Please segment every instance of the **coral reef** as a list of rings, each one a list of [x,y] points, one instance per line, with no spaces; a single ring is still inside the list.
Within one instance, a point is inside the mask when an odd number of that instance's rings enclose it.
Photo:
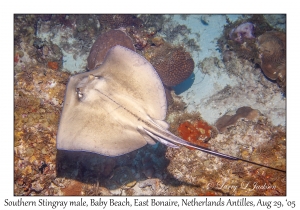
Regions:
[[[286,180],[285,173],[280,172],[239,161],[238,162],[220,158],[206,154],[200,151],[183,148],[179,150],[171,148],[167,148],[166,156],[170,161],[167,170],[177,179],[187,185],[192,183],[195,188],[186,188],[182,191],[183,185],[179,188],[173,188],[173,195],[189,195],[193,194],[204,195],[208,194],[221,195],[282,195],[286,195]],[[285,146],[285,128],[280,126],[276,127],[271,125],[264,116],[259,115],[259,120],[238,121],[234,126],[234,129],[226,130],[223,134],[219,134],[211,138],[210,143],[210,148],[224,153],[285,170],[286,161]],[[174,119],[170,126],[174,123],[179,123]]]
[[[34,66],[27,66],[25,70],[20,72],[16,72],[14,90],[15,96],[14,119],[14,125],[15,131],[14,142],[15,166],[14,170],[15,190],[15,195],[32,195],[37,194],[52,195],[55,193],[52,184],[56,177],[56,140],[57,126],[65,89],[69,74],[67,73],[36,65]]]
[[[164,41],[175,40],[191,31],[188,25],[174,24],[170,29],[165,25],[171,16],[155,15],[66,15],[62,14],[32,15],[14,15],[14,129],[14,195],[98,195],[203,195],[244,195],[286,195],[286,177],[284,173],[242,162],[223,159],[198,151],[183,147],[179,149],[166,148],[163,144],[148,145],[136,151],[119,157],[111,158],[95,154],[56,151],[56,138],[58,123],[64,97],[65,88],[70,75],[66,70],[85,71],[86,59],[95,38],[109,30],[124,26],[139,54],[143,55],[150,61],[156,61],[169,75],[171,83],[178,80],[171,71],[174,66],[182,81],[184,74],[179,68],[190,69],[188,75],[193,71],[194,62],[186,50],[198,50],[195,40],[188,38],[183,42],[186,48],[174,46]],[[278,124],[285,124],[278,119],[285,115],[285,109],[279,104],[286,99],[278,98],[280,91],[277,85],[266,78],[256,64],[260,64],[259,50],[254,39],[245,39],[243,44],[227,38],[232,29],[245,22],[252,22],[255,26],[255,36],[258,37],[264,33],[273,29],[264,19],[262,15],[254,15],[229,24],[225,28],[223,37],[219,41],[219,49],[223,52],[225,64],[215,56],[203,60],[200,72],[217,77],[224,71],[231,77],[236,77],[236,84],[231,84],[197,105],[209,106],[210,114],[217,112],[215,120],[232,109],[226,105],[231,104],[235,110],[243,104],[249,104],[260,112],[257,119],[239,120],[229,128],[218,134],[213,126],[210,133],[209,145],[197,139],[202,145],[214,150],[285,170],[286,154],[285,127],[272,125],[271,120]],[[177,135],[179,126],[188,125],[182,128],[187,136],[194,132],[198,135],[204,130],[195,128],[202,126],[194,123],[203,121],[204,113],[186,111],[192,104],[184,100],[168,88],[168,113],[167,120],[170,124],[170,131]],[[213,24],[212,17],[203,21],[209,25]],[[199,92],[207,91],[200,88]],[[193,132],[186,131],[189,127]],[[176,62],[177,57],[182,60]],[[177,56],[176,51],[182,56]],[[191,99],[195,95],[190,94]],[[196,106],[198,102],[194,99]]]
[[[225,63],[234,57],[236,57],[250,61],[257,65],[260,65],[262,70],[267,77],[272,80],[276,80],[278,84],[281,88],[283,93],[285,93],[286,78],[286,38],[284,32],[275,31],[269,24],[263,15],[253,15],[247,19],[247,22],[243,23],[239,20],[226,26],[225,28],[223,37],[219,39],[218,43],[223,53],[223,59]],[[254,24],[255,26],[256,39],[254,35]]]
[[[62,190],[61,189],[63,195],[68,196],[79,196],[83,194],[83,192],[84,184],[78,181],[74,180],[70,180],[64,187]]]
[[[265,14],[264,16],[267,21],[270,25],[278,30],[284,31],[285,33],[286,29],[286,14]]]
[[[266,32],[258,37],[258,46],[260,54],[261,62],[261,66],[262,70],[267,77],[272,80],[276,80],[278,84],[282,87],[286,87],[286,37],[285,33],[277,31],[268,31],[270,32]]]
[[[138,50],[142,50],[145,48],[150,46],[151,44],[151,38],[157,33],[157,29],[154,27],[145,28],[127,27],[128,34],[130,35],[134,43],[135,48]]]
[[[225,63],[230,61],[231,60],[236,56],[234,52],[230,50],[225,50],[223,53],[223,62]]]
[[[234,115],[228,115],[226,114],[217,120],[215,124],[217,128],[220,133],[223,133],[228,127],[235,126],[239,119],[240,120],[250,120],[255,121],[253,120],[258,119],[259,114],[259,110],[255,110],[250,107],[240,107],[236,112]]]
[[[168,109],[167,113],[169,117],[171,113],[175,114],[177,114],[175,113],[184,111],[187,106],[187,105],[182,99],[180,96],[176,95],[174,91],[170,91],[170,94],[172,99],[172,103],[170,104],[168,104]],[[175,128],[171,131],[173,132],[177,131],[177,128]],[[180,123],[184,122],[182,121],[178,122]],[[200,116],[199,117],[200,119]]]
[[[164,15],[160,14],[141,14],[137,17],[143,21],[143,26],[144,28],[148,28],[153,27],[157,29],[157,31],[160,31],[165,23],[165,19],[166,19]]]
[[[131,26],[140,27],[143,25],[143,21],[134,15],[124,14],[105,14],[99,16],[99,20],[101,25],[106,28],[117,29],[117,28]]]
[[[201,68],[201,72],[205,73],[203,74],[213,75],[213,73],[218,72],[220,68],[223,68],[224,66],[224,65],[221,60],[220,60],[216,57],[206,57],[202,62],[198,64]]]
[[[166,35],[167,39],[167,41],[171,41],[170,42],[176,39],[178,37],[176,36],[187,34],[185,33],[190,33],[190,29],[188,29],[186,25],[175,25],[173,26],[172,24],[172,26],[168,28],[168,31]]]
[[[42,21],[37,22],[37,28],[43,29],[42,33],[48,30],[54,33],[61,31],[66,31],[70,30],[72,32],[72,36],[77,39],[80,40],[83,45],[81,50],[86,53],[90,48],[94,37],[98,36],[102,30],[100,26],[99,15],[88,15],[84,14],[80,15],[64,14],[56,14],[52,15],[50,20],[46,21],[41,18]],[[59,28],[56,27],[59,26]]]
[[[248,39],[253,39],[256,37],[253,35],[254,31],[254,25],[252,23],[248,22],[240,24],[238,27],[232,29],[229,34],[229,38],[239,43],[243,43],[245,38]]]
[[[22,42],[27,42],[32,41],[35,35],[36,30],[35,29],[35,25],[38,19],[39,18],[35,15],[23,15],[17,14],[15,15],[14,16],[14,45],[16,46]]]
[[[204,119],[211,124],[215,123],[220,117],[229,111],[234,111],[243,106],[250,106],[254,109],[258,110],[272,121],[274,125],[285,125],[285,98],[282,94],[282,91],[275,82],[271,82],[265,77],[258,65],[253,64],[253,62],[248,60],[238,58],[233,54],[230,60],[223,64],[215,58],[207,59],[202,62],[203,70],[209,70],[208,74],[216,76],[222,71],[225,71],[229,76],[234,78],[233,82],[227,85],[212,95],[203,101],[205,102],[200,106],[211,110],[207,114],[201,113]],[[207,118],[214,116],[213,121],[208,121]]]
[[[109,31],[99,36],[94,43],[92,47],[89,55],[87,59],[87,67],[90,71],[94,69],[102,63],[109,49],[114,46],[119,45],[126,47],[134,51],[135,51],[135,49],[133,45],[133,43],[130,37],[126,35],[126,33],[120,30],[109,30]]]
[[[146,60],[147,58],[157,71],[164,85],[169,86],[173,86],[177,85],[182,82],[189,77],[192,73],[194,69],[194,62],[190,54],[182,47],[172,46],[166,43],[165,43],[157,47],[151,47],[145,50],[145,54]]]
[[[164,86],[165,90],[166,97],[167,101],[167,105],[170,106],[172,103],[173,105],[174,100],[171,93],[172,89],[169,87]]]
[[[14,49],[15,53],[14,58],[15,69],[24,68],[25,63],[30,63],[32,59],[36,62],[40,62],[38,63],[43,64],[50,62],[57,62],[57,69],[62,66],[63,60],[63,55],[61,49],[55,44],[42,39],[35,36],[36,32],[36,27],[37,23],[33,21],[39,21],[38,16],[30,15],[16,15],[15,18],[14,32],[15,31],[14,42],[15,44]]]

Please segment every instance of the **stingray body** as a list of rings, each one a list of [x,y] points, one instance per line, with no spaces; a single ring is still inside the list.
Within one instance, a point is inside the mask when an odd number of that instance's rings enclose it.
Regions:
[[[57,148],[61,150],[93,152],[107,156],[119,156],[140,148],[147,144],[155,144],[156,140],[170,147],[178,148],[178,144],[188,146],[215,155],[234,160],[242,160],[235,157],[220,153],[195,145],[180,138],[168,131],[168,125],[164,120],[166,116],[167,103],[163,85],[157,73],[150,63],[144,58],[138,54],[126,48],[119,46],[115,46],[109,50],[102,65],[94,70],[76,75],[71,77],[67,86],[64,104],[59,126],[57,138]]]
[[[76,75],[71,77],[67,87],[63,110],[60,122],[57,139],[57,148],[62,150],[81,151],[85,151],[92,152],[108,156],[118,156],[140,148],[147,144],[155,144],[156,140],[171,147],[177,148],[176,143],[193,147],[195,146],[187,142],[174,135],[167,130],[169,126],[164,120],[166,115],[167,103],[163,85],[156,71],[148,61],[136,53],[126,48],[119,46],[115,46],[108,53],[102,65],[94,70]],[[208,150],[204,148],[200,150]]]

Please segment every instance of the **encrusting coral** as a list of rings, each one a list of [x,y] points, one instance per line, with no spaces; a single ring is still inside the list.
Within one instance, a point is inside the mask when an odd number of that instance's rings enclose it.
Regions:
[[[103,62],[107,52],[113,47],[117,45],[120,45],[132,50],[135,51],[135,49],[133,45],[133,43],[130,37],[126,35],[126,33],[120,30],[109,30],[109,31],[99,36],[94,43],[92,47],[89,55],[87,61],[88,62],[87,67],[89,70],[93,70]]]
[[[48,62],[47,65],[48,67],[54,70],[58,70],[59,66],[58,62]]]
[[[251,108],[252,107],[239,107],[241,108],[237,109],[236,114],[232,115],[233,116],[227,115],[225,115],[218,119],[215,124],[216,124],[217,129],[222,133],[229,127],[233,126],[241,119],[252,120],[256,119],[259,115],[259,111]]]
[[[261,68],[264,73],[268,78],[272,80],[276,80],[280,87],[285,87],[286,83],[286,78],[285,80],[286,74],[286,34],[282,32],[276,31],[268,31],[258,37],[258,46],[260,54],[261,62]]]
[[[178,132],[180,136],[181,137],[185,140],[193,143],[200,146],[207,147],[210,145],[204,142],[207,142],[211,137],[212,131],[212,127],[210,126],[205,122],[201,120],[198,120],[193,123],[186,121],[180,124],[178,128]],[[192,149],[194,148],[189,148]]]

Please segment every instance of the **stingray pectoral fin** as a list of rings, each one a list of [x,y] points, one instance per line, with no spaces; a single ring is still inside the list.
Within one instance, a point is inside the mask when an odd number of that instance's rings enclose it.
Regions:
[[[169,129],[169,124],[166,122],[162,120],[154,119],[153,120],[154,122],[162,128],[166,130]]]
[[[151,118],[158,119],[164,119],[166,115],[167,104],[164,87],[159,76],[154,68],[145,58],[130,50],[121,46],[115,46],[109,50],[103,63],[99,68],[95,70],[95,75],[100,75],[106,78],[110,93],[116,93],[119,95],[130,97],[134,103],[140,105]],[[117,101],[126,107],[128,106],[121,101]]]
[[[87,102],[82,102],[72,103],[64,107],[60,122],[57,138],[57,148],[61,150],[78,151],[84,151],[96,153],[108,156],[118,156],[140,148],[146,145],[147,143],[136,129],[130,125],[130,115],[116,104],[97,95],[97,92],[93,93],[89,92]],[[71,97],[75,97],[76,95],[72,93]],[[88,98],[96,97],[92,99]],[[76,99],[70,101],[76,101]]]
[[[141,126],[138,126],[137,129],[139,132],[141,134],[148,144],[153,145],[157,143],[153,140],[157,138],[152,138],[152,136],[148,135],[148,134],[145,129]]]

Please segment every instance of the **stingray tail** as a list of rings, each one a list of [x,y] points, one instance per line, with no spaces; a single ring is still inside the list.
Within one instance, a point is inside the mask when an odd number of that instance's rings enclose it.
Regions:
[[[175,148],[180,148],[175,144],[177,143],[186,146],[191,147],[204,152],[217,156],[233,160],[238,160],[238,158],[228,155],[213,151],[207,148],[196,145],[192,143],[186,141],[176,136],[170,132],[166,130],[163,131],[165,135],[161,135],[158,133],[154,133],[150,131],[145,128],[143,128],[146,133],[153,138],[165,145]]]
[[[211,150],[207,148],[203,147],[197,145],[184,140],[176,136],[164,128],[162,128],[166,126],[161,126],[161,122],[160,124],[156,123],[157,119],[155,122],[151,119],[151,124],[155,126],[155,128],[151,130],[143,127],[138,128],[145,132],[154,139],[155,139],[163,144],[173,148],[180,148],[175,144],[180,144],[186,146],[191,147],[196,149],[207,153],[213,155],[223,158],[229,159],[232,160],[240,160],[249,163],[275,170],[283,172],[287,172],[286,171],[268,166],[257,163],[240,158],[225,154]]]

